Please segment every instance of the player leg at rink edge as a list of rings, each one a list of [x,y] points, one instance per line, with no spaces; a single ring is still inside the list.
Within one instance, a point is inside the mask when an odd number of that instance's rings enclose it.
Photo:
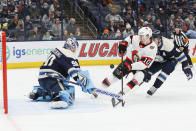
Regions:
[[[157,51],[157,45],[151,40],[152,34],[152,30],[148,27],[143,27],[139,30],[138,35],[129,36],[119,43],[119,53],[122,54],[126,52],[127,49],[127,56],[125,60],[117,66],[117,67],[113,72],[111,76],[105,78],[102,82],[103,86],[107,88],[108,87],[112,84],[122,79],[122,78],[130,73],[133,73],[133,77],[131,81],[129,81],[123,89],[124,92],[118,92],[125,98],[126,98],[134,87],[141,84],[142,83],[146,73],[146,69],[151,65],[156,55]],[[124,102],[124,100],[114,99],[112,101],[113,107],[115,101],[119,103],[119,101]]]
[[[77,82],[76,83],[76,84],[81,86],[83,92],[87,93],[92,94],[94,89],[95,89],[93,84],[90,78],[88,71],[81,71],[80,66],[78,60],[75,56],[77,47],[78,47],[78,43],[75,38],[72,37],[67,39],[63,47],[57,48],[50,52],[50,54],[48,58],[43,64],[40,68],[38,81],[39,81],[40,86],[34,86],[33,91],[30,93],[29,98],[36,101],[50,101],[50,104],[51,108],[56,108],[54,109],[63,108],[68,108],[68,107],[73,105],[74,104],[75,96],[75,89],[73,85],[69,85],[69,81],[70,77]],[[63,81],[66,80],[68,81]]]

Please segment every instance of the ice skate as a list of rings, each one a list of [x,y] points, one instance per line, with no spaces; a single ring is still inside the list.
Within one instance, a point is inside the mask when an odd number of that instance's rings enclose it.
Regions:
[[[157,90],[159,88],[155,88],[153,85],[147,92],[147,94],[152,96]]]

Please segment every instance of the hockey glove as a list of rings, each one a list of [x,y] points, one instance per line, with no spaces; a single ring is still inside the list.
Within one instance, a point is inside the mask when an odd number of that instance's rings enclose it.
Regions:
[[[95,89],[94,85],[90,78],[89,72],[87,71],[82,71],[78,72],[78,74],[79,80],[78,78],[77,82],[81,87],[83,92],[86,92],[90,94],[92,93],[93,89]]]
[[[119,43],[119,52],[120,54],[124,54],[125,53],[127,49],[128,43],[127,41],[122,41],[120,42]]]
[[[186,75],[188,80],[192,79],[193,78],[193,74],[190,68],[188,67],[184,68],[183,69],[183,70],[185,74]]]
[[[151,79],[151,74],[147,72],[146,74],[145,72],[144,82],[149,82]]]

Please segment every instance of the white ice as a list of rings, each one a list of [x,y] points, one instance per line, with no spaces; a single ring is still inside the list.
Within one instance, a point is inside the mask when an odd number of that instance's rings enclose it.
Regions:
[[[0,105],[1,109],[0,118],[0,131],[83,131],[81,130],[90,131],[163,131],[196,131],[196,83],[195,78],[189,81],[188,82],[179,65],[178,64],[177,68],[160,89],[151,97],[147,97],[146,92],[152,85],[155,77],[148,83],[143,84],[141,87],[136,87],[129,96],[126,101],[125,107],[118,106],[120,107],[113,108],[111,104],[111,98],[100,94],[98,99],[91,99],[89,94],[84,94],[78,86],[76,89],[76,98],[75,103],[71,108],[64,110],[54,110],[50,109],[47,102],[33,102],[27,98],[27,94],[32,90],[33,85],[38,85],[37,77],[39,69],[12,69],[8,70],[8,86],[9,108],[9,112],[7,116],[2,113],[2,104]],[[99,88],[101,88],[101,80],[113,71],[107,66],[87,66],[81,68],[85,70],[88,69],[95,85]],[[121,81],[111,86],[108,90],[118,93],[121,89]],[[125,82],[131,79],[132,75],[129,75]],[[196,71],[194,69],[194,75],[196,75]],[[2,95],[2,91],[0,95]]]

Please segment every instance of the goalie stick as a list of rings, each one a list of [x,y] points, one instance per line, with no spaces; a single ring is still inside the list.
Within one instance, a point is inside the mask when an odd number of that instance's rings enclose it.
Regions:
[[[95,88],[94,90],[93,88],[92,94],[96,99],[98,96],[96,93],[108,96],[114,98],[121,100],[123,100],[121,96],[122,95],[117,94],[107,91],[101,89]],[[52,75],[46,75],[49,77],[61,80],[65,82],[66,82],[80,86],[81,86],[81,85],[75,82],[67,80],[64,78]]]

